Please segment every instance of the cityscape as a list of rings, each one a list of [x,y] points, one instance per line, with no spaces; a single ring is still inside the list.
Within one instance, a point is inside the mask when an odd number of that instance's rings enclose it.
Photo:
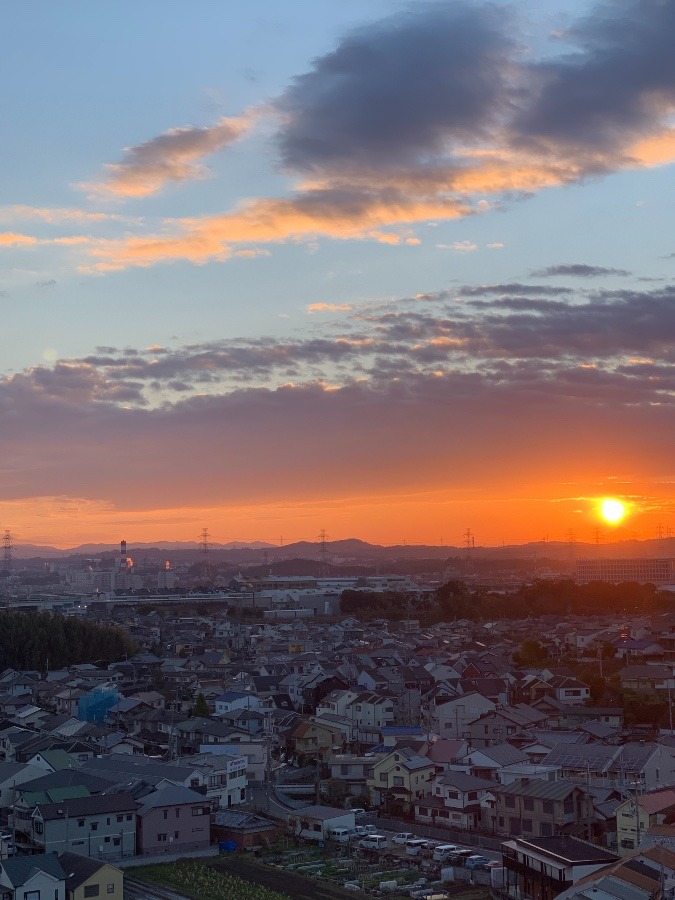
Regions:
[[[675,2],[671,0],[342,0],[250,0],[248,4],[146,2],[31,4],[3,3],[0,273],[0,900],[348,900],[365,894],[404,900],[675,900],[675,416],[675,215]]]

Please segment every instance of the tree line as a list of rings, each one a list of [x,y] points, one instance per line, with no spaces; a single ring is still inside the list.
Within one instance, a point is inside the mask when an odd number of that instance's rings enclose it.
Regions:
[[[385,618],[395,621],[410,617],[418,618],[425,625],[460,619],[476,621],[490,621],[498,619],[518,619],[548,615],[562,617],[571,615],[590,616],[613,614],[644,614],[672,610],[674,595],[657,589],[654,585],[629,582],[618,584],[595,582],[580,584],[570,579],[540,579],[519,587],[516,591],[504,594],[480,588],[473,589],[463,582],[456,580],[448,581],[431,594],[418,598],[399,592],[344,591],[341,597],[341,613],[362,619]]]
[[[137,645],[119,628],[98,625],[76,618],[60,616],[45,612],[7,612],[0,613],[0,670],[7,668],[44,670],[63,668],[73,665],[89,663],[103,665],[134,655],[137,651]]]

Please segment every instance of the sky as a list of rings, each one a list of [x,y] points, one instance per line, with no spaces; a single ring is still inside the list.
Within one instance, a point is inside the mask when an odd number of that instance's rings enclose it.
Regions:
[[[675,230],[673,226],[675,139],[675,4],[666,0],[470,2],[271,0],[93,4],[82,0],[36,6],[9,0],[2,7],[0,190],[0,523],[18,542],[69,546],[92,541],[197,540],[205,527],[215,542],[361,538],[375,543],[461,545],[468,528],[478,546],[539,540],[650,539],[675,527],[673,440],[675,433]],[[598,513],[606,497],[621,499],[628,515],[611,527]]]

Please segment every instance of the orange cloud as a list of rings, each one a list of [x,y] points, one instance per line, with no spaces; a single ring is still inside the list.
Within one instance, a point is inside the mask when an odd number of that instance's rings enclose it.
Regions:
[[[242,243],[265,243],[325,237],[337,239],[368,239],[383,243],[398,244],[406,239],[395,232],[384,231],[383,227],[435,218],[454,218],[469,214],[471,207],[454,199],[420,200],[399,195],[393,198],[367,198],[320,192],[287,199],[262,199],[248,202],[238,211],[222,216],[185,219],[181,221],[182,230],[173,234],[132,237],[116,241],[100,241],[90,249],[90,255],[98,260],[94,267],[97,271],[110,271],[132,266],[147,267],[157,263],[181,259],[200,264],[213,260],[224,260],[232,255],[231,245]]]
[[[251,128],[258,115],[255,111],[248,111],[238,117],[223,117],[215,125],[204,128],[192,126],[172,129],[143,143],[126,149],[122,162],[109,164],[105,168],[104,178],[92,183],[83,183],[78,186],[96,196],[124,198],[140,198],[155,194],[167,183],[203,178],[208,172],[199,162],[202,158],[225,148],[238,139]]]
[[[38,239],[32,236],[15,233],[0,233],[0,246],[11,247],[33,246],[39,243]]]
[[[315,303],[307,306],[307,312],[310,314],[317,312],[330,312],[349,311],[353,308],[351,304],[341,304],[319,303]]]

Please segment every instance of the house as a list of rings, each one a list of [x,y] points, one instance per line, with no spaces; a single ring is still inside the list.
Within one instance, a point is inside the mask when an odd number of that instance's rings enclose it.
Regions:
[[[351,829],[355,828],[355,815],[352,811],[319,805],[311,805],[295,811],[287,816],[287,826],[290,834],[307,840],[324,841],[329,837],[332,830],[338,827]]]
[[[495,785],[493,781],[456,771],[449,771],[434,778],[432,784],[432,793],[434,797],[442,799],[445,806],[437,810],[435,818],[437,823],[468,830],[481,828],[483,813],[481,805],[490,795]]]
[[[204,795],[180,785],[168,784],[142,798],[137,813],[137,847],[140,854],[184,853],[188,851],[208,849],[210,843],[210,805],[205,799]]]
[[[279,833],[278,825],[267,819],[249,812],[241,812],[233,810],[220,810],[215,814],[215,818],[211,828],[212,836],[215,842],[233,841],[239,849],[252,849],[263,846],[268,846],[275,841]]]
[[[342,783],[347,794],[359,796],[368,793],[367,780],[372,774],[373,764],[383,758],[383,754],[373,754],[366,756],[351,754],[334,754],[328,761],[331,779]]]
[[[653,693],[661,691],[665,692],[675,689],[675,677],[669,668],[659,665],[642,664],[627,666],[618,671],[622,688],[642,692]]]
[[[130,795],[121,793],[65,799],[61,802],[38,805],[31,816],[31,838],[34,844],[46,852],[67,851],[101,859],[113,859],[136,855],[136,811],[138,804]]]
[[[542,761],[542,765],[559,766],[561,777],[599,787],[613,787],[617,785],[643,793],[673,784],[675,780],[675,758],[659,744],[648,742],[630,742],[617,747],[598,744],[557,744]]]
[[[518,704],[510,707],[497,707],[492,711],[486,712],[467,724],[464,736],[472,746],[478,748],[487,747],[495,743],[500,743],[517,734],[522,730],[536,726],[543,726],[548,718],[548,713],[537,710],[526,704]]]
[[[433,727],[442,738],[460,739],[465,738],[468,724],[484,714],[496,710],[496,704],[491,700],[476,692],[472,692],[454,697],[436,698],[431,707],[430,712]]]
[[[63,852],[57,857],[66,875],[66,882],[67,900],[85,900],[92,897],[104,897],[113,900],[124,900],[124,878],[122,870],[109,863],[70,852]]]
[[[646,835],[649,829],[659,825],[675,823],[675,789],[668,788],[663,790],[640,795],[626,800],[617,807],[616,813],[617,835],[617,851],[620,856],[625,856],[633,852],[640,847],[642,837]]]
[[[520,778],[495,789],[495,829],[498,833],[512,836],[537,837],[548,837],[564,834],[571,834],[591,836],[594,813],[592,799],[586,790],[579,786],[566,781],[546,781],[539,779]]]
[[[578,838],[567,836],[517,838],[502,843],[502,859],[505,870],[504,892],[513,898],[535,897],[539,900],[551,900],[587,876],[618,860],[617,856]]]
[[[390,811],[397,807],[404,810],[411,809],[415,800],[425,797],[429,791],[429,781],[435,774],[435,766],[433,762],[421,756],[413,749],[402,747],[396,749],[373,763],[372,774],[367,778],[367,783],[372,805],[388,807]]]
[[[326,756],[332,752],[335,747],[342,749],[343,739],[343,734],[340,729],[322,721],[311,720],[309,721],[301,721],[295,725],[287,739],[287,749],[289,753],[306,756]]]
[[[0,896],[5,900],[38,900],[43,897],[55,900],[66,900],[66,874],[55,853],[48,853],[26,856],[17,856],[0,862]]]

